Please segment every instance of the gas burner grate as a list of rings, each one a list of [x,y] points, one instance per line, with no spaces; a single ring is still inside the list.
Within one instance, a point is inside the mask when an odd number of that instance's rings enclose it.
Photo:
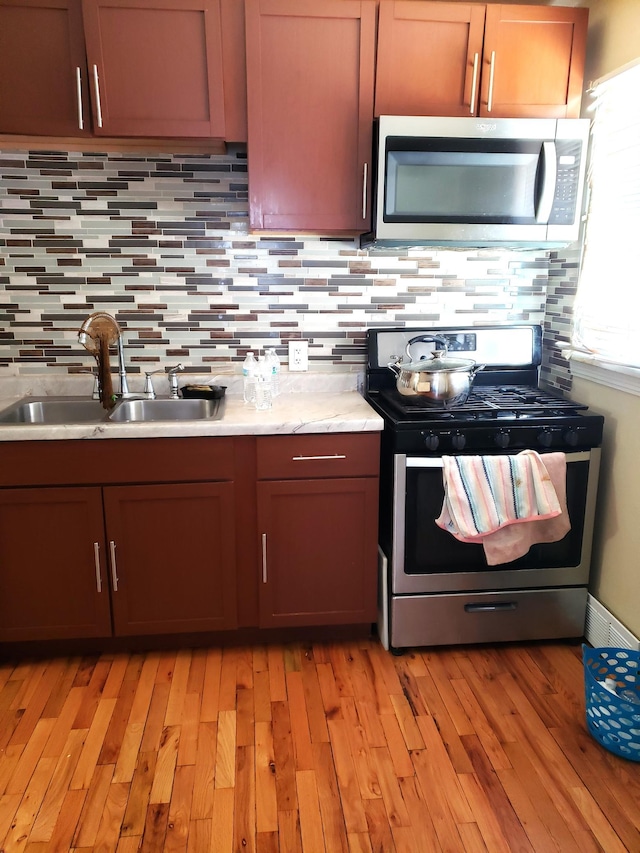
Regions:
[[[500,417],[507,415],[515,417],[531,417],[546,415],[563,415],[586,409],[587,407],[532,386],[487,386],[477,388],[472,392],[464,403],[448,406],[436,406],[427,404],[419,397],[405,397],[394,389],[381,391],[380,396],[391,409],[401,414],[413,417],[426,417],[440,419],[448,419],[473,417],[482,418]]]

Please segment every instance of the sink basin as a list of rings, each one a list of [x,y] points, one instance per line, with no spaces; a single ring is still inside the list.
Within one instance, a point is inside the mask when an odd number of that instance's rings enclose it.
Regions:
[[[205,399],[126,399],[119,402],[108,416],[111,422],[138,422],[177,421],[210,419],[219,420],[223,412],[219,400]]]
[[[0,413],[0,424],[21,424],[56,425],[100,422],[105,419],[106,413],[100,402],[96,400],[80,397],[53,397],[35,398],[28,397],[20,400]]]

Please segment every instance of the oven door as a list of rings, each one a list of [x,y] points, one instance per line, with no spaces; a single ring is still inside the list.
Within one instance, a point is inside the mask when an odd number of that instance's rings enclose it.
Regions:
[[[600,451],[597,447],[588,451],[567,453],[567,507],[572,529],[559,542],[535,544],[526,555],[514,561],[496,566],[487,566],[482,545],[462,543],[436,525],[435,520],[440,514],[444,498],[442,459],[396,454],[394,458],[394,493],[391,568],[391,590],[393,594],[446,592],[470,590],[497,590],[585,585],[588,581]]]

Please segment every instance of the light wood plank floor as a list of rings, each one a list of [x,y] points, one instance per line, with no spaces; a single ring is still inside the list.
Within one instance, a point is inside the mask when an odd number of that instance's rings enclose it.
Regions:
[[[349,643],[280,645],[22,661],[0,665],[0,849],[3,853],[71,851],[183,851],[187,853],[372,853],[523,851],[574,853],[640,851],[640,764],[619,759],[602,749],[586,732],[580,646],[562,643],[419,650],[395,659],[373,640]]]

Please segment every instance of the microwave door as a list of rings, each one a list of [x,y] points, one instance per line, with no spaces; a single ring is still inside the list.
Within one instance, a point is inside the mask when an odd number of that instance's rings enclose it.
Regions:
[[[536,210],[536,222],[545,225],[549,223],[553,206],[557,179],[557,163],[556,146],[554,142],[550,141],[545,141],[542,146],[541,159],[541,164],[543,172],[543,178]]]

